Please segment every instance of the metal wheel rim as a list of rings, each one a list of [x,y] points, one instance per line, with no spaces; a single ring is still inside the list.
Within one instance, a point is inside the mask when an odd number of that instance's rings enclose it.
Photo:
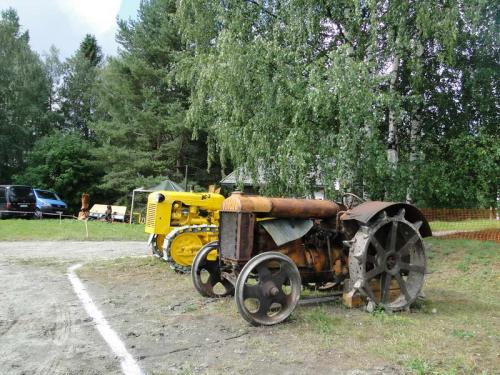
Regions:
[[[349,264],[350,275],[354,288],[359,290],[362,295],[372,302],[388,311],[398,311],[406,309],[416,300],[423,286],[426,269],[425,247],[417,226],[404,218],[405,212],[403,208],[397,215],[390,217],[384,212],[372,225],[360,229],[355,236],[353,244],[350,251]],[[395,295],[394,286],[399,287],[399,295],[391,298],[391,293]],[[374,286],[379,289],[379,293],[374,293]]]
[[[288,318],[297,306],[300,297],[301,285],[301,280],[299,272],[296,265],[290,258],[283,254],[278,252],[267,252],[258,255],[250,260],[243,268],[237,280],[235,288],[235,299],[238,310],[241,316],[247,321],[253,325],[272,325],[280,323]],[[252,311],[244,302],[250,299],[255,299],[259,301],[257,311]],[[255,274],[258,279],[258,283],[254,284],[249,283]],[[280,265],[279,271],[269,267],[269,264]],[[281,306],[277,312],[273,312],[273,305],[280,305]],[[286,283],[289,288],[289,294],[285,293],[283,287]]]
[[[192,280],[195,288],[202,296],[218,298],[228,296],[234,294],[234,288],[230,282],[221,277],[218,253],[216,260],[209,260],[207,259],[210,252],[214,250],[218,250],[218,241],[213,241],[202,247],[195,257],[193,263],[191,271]],[[219,283],[224,287],[225,291],[220,293],[214,289]],[[202,271],[206,271],[209,275],[206,281],[202,280]]]

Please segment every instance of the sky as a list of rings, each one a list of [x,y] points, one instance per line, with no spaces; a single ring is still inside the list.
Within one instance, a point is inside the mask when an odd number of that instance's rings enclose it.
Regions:
[[[76,51],[84,37],[86,33],[94,34],[105,55],[116,55],[118,45],[115,40],[115,34],[117,29],[116,16],[124,19],[135,18],[141,0],[0,0],[0,11],[10,7],[17,10],[23,30],[29,30],[31,47],[41,55],[49,50],[50,46],[54,45],[60,52],[61,59],[69,57]]]

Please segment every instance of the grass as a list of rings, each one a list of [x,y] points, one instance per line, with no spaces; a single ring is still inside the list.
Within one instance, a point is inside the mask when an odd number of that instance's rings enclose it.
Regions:
[[[67,219],[62,221],[49,219],[39,220],[10,219],[0,221],[0,240],[7,241],[34,240],[75,240],[79,241],[88,240],[94,241],[109,240],[136,240],[143,241],[147,240],[147,235],[144,231],[144,226],[137,224],[110,223],[94,221],[88,221],[88,238],[86,234],[85,222],[81,221]]]
[[[363,353],[368,358],[376,359],[399,366],[411,374],[495,374],[500,365],[500,334],[498,328],[500,315],[500,246],[494,243],[465,240],[429,240],[431,247],[429,254],[429,267],[432,273],[427,277],[424,289],[426,300],[410,312],[388,314],[377,310],[370,314],[329,304],[313,307],[298,308],[294,315],[300,334],[307,335],[311,331],[322,338],[323,345],[342,345],[346,348],[355,347],[352,354]]]
[[[431,229],[434,231],[462,230],[465,231],[476,231],[488,229],[500,229],[500,220],[496,220],[480,219],[474,220],[470,220],[456,221],[434,221],[430,222]]]
[[[326,335],[330,335],[335,331],[337,326],[342,323],[341,318],[333,314],[322,306],[319,306],[314,308],[310,309],[304,314],[303,319],[311,325],[315,331],[321,334]]]
[[[111,224],[97,221],[88,221],[89,236],[86,238],[85,222],[67,219],[62,221],[49,219],[39,220],[10,219],[0,221],[0,240],[114,240],[146,240],[148,235],[144,233],[144,226],[136,224],[128,225],[129,224],[115,223]],[[495,228],[500,229],[500,221],[494,220],[464,220],[466,221],[449,222],[435,221],[430,223],[431,227],[433,231],[457,230],[479,230]]]
[[[430,366],[425,360],[419,359],[413,359],[409,361],[408,360],[407,367],[408,369],[419,375],[425,375],[429,373],[431,369],[430,370]]]

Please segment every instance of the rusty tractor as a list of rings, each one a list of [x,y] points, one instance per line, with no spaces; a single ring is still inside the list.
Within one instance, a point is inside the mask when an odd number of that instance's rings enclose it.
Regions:
[[[303,288],[312,288],[317,291],[330,291],[329,296],[312,298],[312,302],[342,297],[343,303],[349,307],[383,308],[388,311],[398,311],[408,309],[421,293],[426,271],[426,257],[423,237],[432,235],[428,222],[417,207],[404,203],[374,201],[364,202],[352,194],[349,202],[339,203],[327,200],[316,200],[260,197],[235,192],[223,202],[220,217],[219,240],[207,244],[196,254],[191,272],[195,289],[204,297],[221,297],[233,295],[240,315],[252,325],[274,325],[288,318],[298,304]]]

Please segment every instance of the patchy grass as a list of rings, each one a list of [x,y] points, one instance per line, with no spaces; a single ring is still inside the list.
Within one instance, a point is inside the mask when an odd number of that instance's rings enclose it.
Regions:
[[[139,240],[143,241],[147,240],[147,235],[144,231],[144,226],[136,224],[111,223],[92,221],[87,221],[88,231],[88,238],[86,232],[85,222],[76,220],[71,220],[67,219],[60,222],[59,220],[34,220],[10,219],[0,221],[0,240],[8,241],[27,240],[75,240],[79,241],[88,240],[98,241],[103,240]]]
[[[429,252],[429,273],[424,290],[427,299],[409,312],[390,314],[377,310],[370,314],[358,309],[347,309],[337,302],[311,306],[299,306],[289,321],[278,326],[254,328],[249,326],[238,316],[233,299],[202,299],[195,291],[191,284],[190,276],[177,274],[155,258],[125,258],[88,264],[78,271],[88,281],[109,291],[109,299],[128,303],[130,316],[141,316],[140,320],[154,326],[171,314],[186,332],[196,332],[201,329],[215,330],[215,337],[222,322],[235,329],[249,329],[245,340],[249,356],[261,353],[269,359],[273,352],[279,360],[285,347],[287,358],[296,358],[299,363],[309,360],[299,357],[304,353],[314,354],[314,361],[321,361],[325,358],[335,358],[335,363],[346,369],[365,368],[381,365],[394,367],[399,373],[420,374],[496,374],[500,365],[500,292],[500,246],[494,243],[464,240],[442,240],[432,239],[426,242],[432,246]],[[191,339],[184,333],[178,333],[185,340]],[[317,292],[307,291],[303,295],[313,295]]]
[[[63,260],[56,258],[51,257],[29,258],[24,259],[16,257],[6,257],[4,260],[9,264],[19,265],[24,267],[43,268],[47,267],[50,268],[54,268],[65,271],[70,264],[74,264],[74,261],[70,260]]]
[[[407,368],[415,373],[419,375],[425,375],[431,373],[431,367],[425,360],[419,359],[413,359],[407,362]]]
[[[92,262],[83,265],[78,271],[79,274],[87,275],[87,274],[91,275],[99,281],[112,278],[117,275],[123,274],[131,278],[140,277],[158,277],[173,272],[166,264],[155,257],[149,256],[143,257],[124,257]]]
[[[500,220],[476,219],[475,220],[471,219],[472,220],[454,221],[433,221],[429,223],[431,227],[432,231],[448,231],[455,230],[472,231],[476,231],[488,229],[500,229]]]
[[[474,337],[474,333],[464,330],[453,330],[451,334],[456,337],[464,339],[468,339]]]
[[[341,318],[333,314],[322,306],[312,308],[307,310],[303,316],[303,320],[311,325],[314,330],[319,333],[325,335],[330,335],[336,330],[336,326],[342,323]]]
[[[427,277],[424,291],[427,299],[411,312],[388,314],[377,310],[371,314],[363,313],[358,310],[351,310],[326,304],[318,308],[299,308],[295,314],[300,323],[297,328],[304,334],[312,328],[327,342],[350,343],[361,353],[389,362],[415,374],[469,374],[473,373],[494,374],[500,367],[500,336],[498,328],[500,320],[500,246],[496,243],[462,240],[429,240],[431,247],[429,254],[429,267],[432,273]],[[341,318],[328,320],[328,316]]]

